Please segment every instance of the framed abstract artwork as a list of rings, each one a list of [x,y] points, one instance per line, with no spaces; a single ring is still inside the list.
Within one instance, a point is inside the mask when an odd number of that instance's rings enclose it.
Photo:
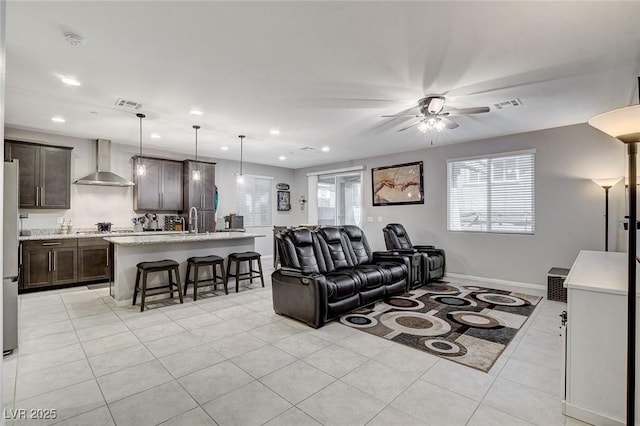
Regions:
[[[277,191],[277,211],[290,211],[291,209],[290,198],[290,192],[288,191]]]
[[[375,168],[372,169],[372,184],[373,206],[401,205],[414,204],[424,204],[423,173],[423,162],[416,162]]]

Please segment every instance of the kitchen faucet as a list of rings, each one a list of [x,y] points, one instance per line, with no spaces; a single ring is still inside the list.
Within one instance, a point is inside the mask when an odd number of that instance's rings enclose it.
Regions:
[[[197,209],[193,205],[189,210],[189,233],[193,233],[197,234],[198,232],[198,226],[197,224],[198,220],[198,216]]]

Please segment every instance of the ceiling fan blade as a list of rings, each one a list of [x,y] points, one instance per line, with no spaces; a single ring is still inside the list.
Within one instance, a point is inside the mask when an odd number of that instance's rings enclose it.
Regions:
[[[444,123],[447,129],[454,129],[458,127],[459,127],[459,125],[446,117],[440,116],[440,120]]]
[[[476,107],[459,109],[455,109],[447,111],[447,115],[449,116],[466,115],[482,113],[486,113],[490,111],[490,108],[485,106],[486,107]]]
[[[398,130],[398,132],[401,132],[406,130],[416,125],[417,125],[423,121],[424,120],[419,120],[415,122],[408,126]]]
[[[384,115],[380,116],[383,118],[400,117],[413,117],[417,118],[421,116],[420,115],[414,114],[399,114],[397,115]]]

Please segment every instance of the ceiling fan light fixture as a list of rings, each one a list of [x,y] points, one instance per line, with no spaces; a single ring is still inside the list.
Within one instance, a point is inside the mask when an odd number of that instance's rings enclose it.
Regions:
[[[434,126],[437,131],[440,132],[445,128],[445,124],[441,119],[437,119],[435,124]]]
[[[418,125],[418,130],[424,133],[426,133],[429,127],[428,123],[422,122]]]
[[[441,96],[436,96],[432,97],[427,97],[427,112],[432,114],[436,114],[441,112],[444,106],[445,102],[445,98]]]

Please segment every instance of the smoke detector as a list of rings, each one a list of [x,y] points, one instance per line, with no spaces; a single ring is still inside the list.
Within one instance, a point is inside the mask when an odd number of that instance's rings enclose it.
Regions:
[[[65,31],[64,36],[68,43],[72,45],[73,46],[82,46],[86,44],[86,40],[80,35],[76,33],[72,32],[66,32]]]

